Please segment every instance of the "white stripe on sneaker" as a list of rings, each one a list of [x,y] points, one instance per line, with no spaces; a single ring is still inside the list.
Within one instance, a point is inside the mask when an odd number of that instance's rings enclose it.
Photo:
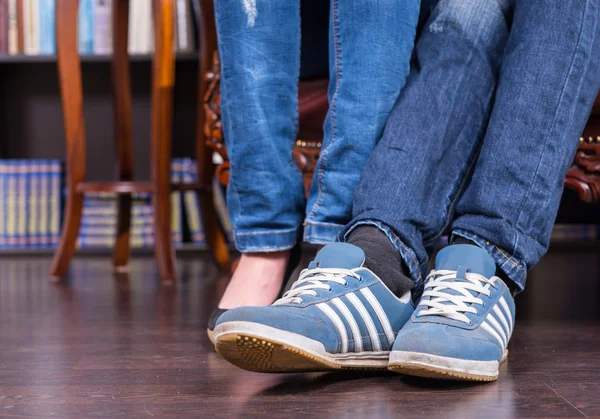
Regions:
[[[354,344],[354,352],[363,352],[363,347],[362,336],[358,325],[354,317],[348,308],[340,299],[336,297],[331,300],[331,301],[340,311],[344,317],[350,328],[352,332]]]
[[[508,343],[508,338],[503,329],[498,322],[492,315],[493,314],[489,313],[486,318],[487,322],[489,322],[495,329],[499,334],[501,337],[503,341],[503,347],[506,347]]]
[[[509,339],[512,334],[513,328],[513,324],[512,315],[504,297],[499,298],[499,302],[505,313],[508,321],[510,330],[509,335]]]
[[[496,316],[501,322],[504,327],[504,330],[507,337],[511,336],[510,335],[510,328],[507,321],[505,316],[499,308],[497,304],[496,304],[493,309],[493,310],[496,315]]]
[[[388,345],[391,346],[395,340],[395,336],[388,318],[383,308],[377,299],[369,288],[362,288],[360,290],[371,306],[375,312],[377,316],[385,334],[388,341]]]
[[[482,328],[490,334],[497,339],[501,346],[503,351],[505,349],[504,344],[501,338],[500,337],[489,324],[484,321],[481,325]]]
[[[341,353],[348,353],[348,338],[346,329],[342,321],[335,311],[328,306],[324,302],[316,305],[334,324],[340,336],[341,342]]]
[[[374,323],[368,311],[357,296],[351,292],[345,295],[347,299],[353,304],[358,311],[361,316],[363,321],[367,328],[371,342],[372,350],[377,352],[381,351],[381,344],[378,332]]]

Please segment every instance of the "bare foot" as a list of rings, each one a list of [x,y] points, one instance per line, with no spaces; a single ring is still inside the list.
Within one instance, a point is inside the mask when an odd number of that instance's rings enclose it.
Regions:
[[[219,308],[228,309],[243,306],[266,306],[272,304],[277,297],[283,282],[290,251],[281,251],[283,252],[263,253],[246,253],[242,254],[236,269],[218,306]]]

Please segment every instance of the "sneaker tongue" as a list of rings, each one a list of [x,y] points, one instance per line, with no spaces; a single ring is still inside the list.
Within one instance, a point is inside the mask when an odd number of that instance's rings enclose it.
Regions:
[[[461,244],[459,245],[450,245],[441,250],[438,254],[435,262],[436,270],[449,270],[458,271],[460,267],[465,268],[470,272],[479,274],[487,278],[491,278],[496,273],[496,266],[492,257],[486,251],[475,245]]]
[[[365,256],[363,250],[356,246],[346,243],[333,243],[326,246],[318,252],[315,258],[309,265],[309,269],[320,268],[330,268],[351,269],[360,267],[364,264]]]

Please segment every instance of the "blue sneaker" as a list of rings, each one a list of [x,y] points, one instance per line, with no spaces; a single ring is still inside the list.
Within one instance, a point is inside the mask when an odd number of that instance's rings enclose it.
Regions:
[[[425,377],[481,381],[492,381],[497,379],[499,372],[499,364],[507,358],[507,348],[514,327],[515,313],[514,300],[508,288],[500,278],[494,276],[496,268],[494,261],[486,251],[474,245],[451,245],[440,251],[436,259],[436,268],[428,276],[423,295],[411,319],[399,333],[390,356],[389,369],[400,373]]]
[[[410,292],[399,299],[388,289],[378,277],[363,265],[365,256],[361,248],[345,243],[334,243],[323,248],[309,266],[284,296],[269,307],[242,307],[229,310],[218,319],[214,332],[216,350],[223,358],[243,369],[260,372],[293,372],[326,371],[348,368],[353,369],[387,369],[390,352],[397,333],[410,317],[414,310]]]

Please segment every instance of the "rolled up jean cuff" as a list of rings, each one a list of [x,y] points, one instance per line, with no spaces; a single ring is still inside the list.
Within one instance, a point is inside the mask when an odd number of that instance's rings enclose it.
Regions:
[[[332,223],[326,223],[310,221],[306,221],[304,224],[304,241],[312,244],[325,245],[337,241],[340,233],[346,226]]]
[[[416,254],[411,249],[405,245],[390,227],[379,221],[375,220],[359,220],[345,229],[341,234],[339,238],[342,241],[346,242],[352,231],[356,228],[362,225],[367,225],[374,226],[384,232],[392,244],[398,252],[409,270],[409,274],[415,283],[416,289],[420,289],[424,282],[424,274],[427,267],[427,261],[423,264],[419,264]]]
[[[293,229],[245,232],[234,232],[234,242],[237,250],[243,253],[264,253],[288,250],[294,247],[300,236],[301,228]]]
[[[498,267],[515,283],[520,291],[524,290],[527,274],[526,264],[521,260],[517,258],[509,252],[499,248],[499,247],[487,240],[468,231],[458,229],[452,231],[451,243],[455,235],[471,241],[489,253]]]

